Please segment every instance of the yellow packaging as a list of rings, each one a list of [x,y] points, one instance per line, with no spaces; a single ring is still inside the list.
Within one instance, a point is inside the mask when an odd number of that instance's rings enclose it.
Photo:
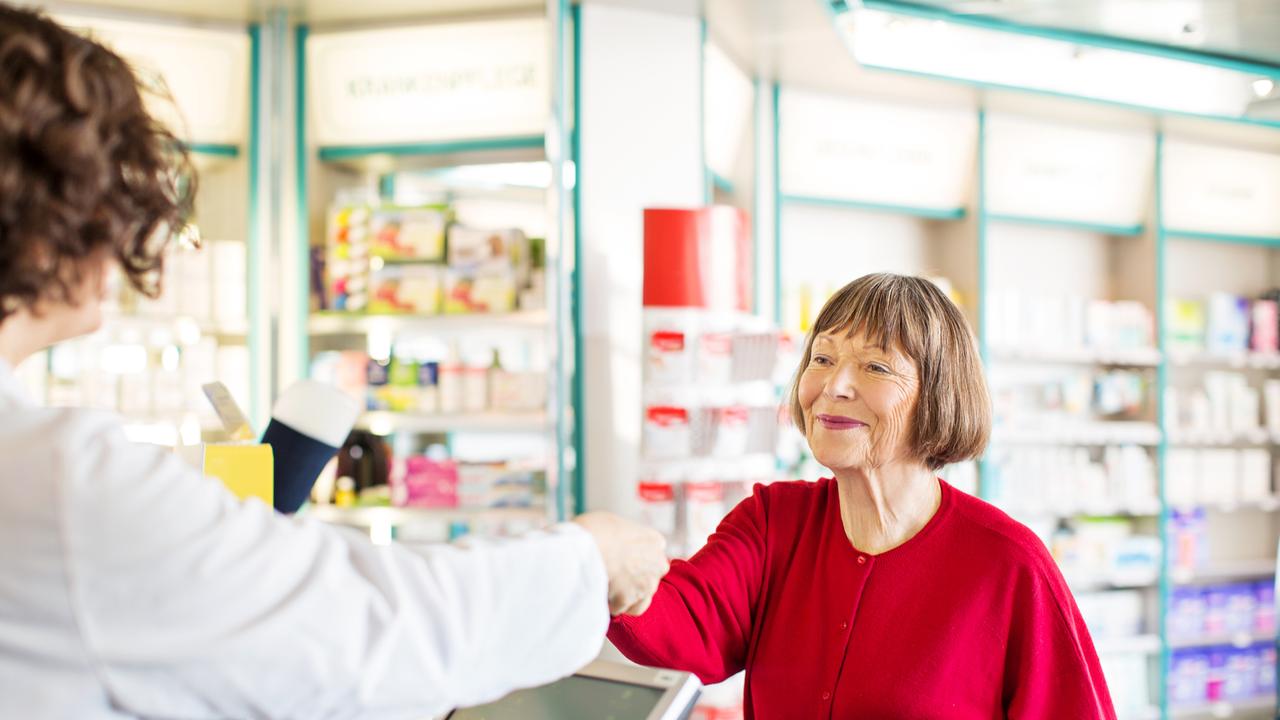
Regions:
[[[270,445],[260,444],[202,444],[182,447],[179,451],[182,457],[193,466],[201,469],[207,477],[217,478],[235,495],[242,500],[252,497],[258,498],[270,507],[274,505],[274,482],[273,453]]]

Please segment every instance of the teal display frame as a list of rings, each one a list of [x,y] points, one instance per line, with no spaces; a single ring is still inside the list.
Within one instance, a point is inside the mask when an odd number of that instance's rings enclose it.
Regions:
[[[574,514],[581,514],[587,510],[584,468],[586,463],[585,434],[585,350],[582,333],[584,326],[584,290],[581,272],[584,243],[581,194],[582,181],[581,144],[581,79],[582,57],[581,4],[574,3],[570,7],[569,20],[572,24],[572,100],[571,114],[573,121],[570,136],[570,151],[574,169],[574,182],[571,198],[572,202],[574,263],[570,276],[571,288],[570,299],[574,338],[574,371],[572,381],[572,403],[574,418],[572,441],[575,453],[575,465],[572,480]]]
[[[977,13],[960,13],[945,8],[904,0],[861,0],[862,6],[870,9],[923,19],[939,21],[999,32],[1011,33],[1099,48],[1139,54],[1208,66],[1231,71],[1268,77],[1280,77],[1280,66],[1254,60],[1227,56],[1153,42],[1086,32],[1026,24]],[[830,6],[838,12],[848,11],[848,5],[842,0],[831,0]]]
[[[253,259],[260,248],[262,240],[260,230],[261,206],[260,200],[261,184],[260,154],[261,148],[262,124],[260,96],[262,68],[262,27],[258,24],[252,24],[247,28],[250,44],[249,110],[250,114],[247,155],[248,171],[248,207],[247,257]],[[249,322],[248,327],[248,350],[251,358],[250,389],[250,412],[256,414],[264,407],[264,381],[257,369],[256,359],[265,351],[263,329],[257,320],[263,301],[261,289],[261,266],[251,260],[247,264]],[[264,421],[264,417],[252,417],[256,421]]]
[[[559,122],[550,123],[560,134],[560,147],[568,148],[567,164],[574,168],[574,182],[570,195],[571,211],[560,220],[561,226],[572,216],[575,265],[567,275],[560,267],[561,282],[569,282],[569,328],[557,318],[553,319],[557,347],[555,371],[568,388],[569,401],[561,403],[555,419],[557,484],[552,504],[557,522],[586,511],[583,465],[583,400],[582,285],[580,275],[581,239],[579,153],[580,42],[579,6],[567,0],[557,0],[559,21],[553,26],[555,62],[553,69],[558,79],[565,74],[564,59],[565,42],[572,42],[571,85],[551,99]],[[319,146],[312,159],[307,140],[307,40],[311,30],[305,23],[295,26],[294,45],[295,94],[295,154],[296,222],[300,238],[295,270],[300,276],[298,332],[300,377],[309,377],[310,337],[310,218],[308,173],[312,160],[324,164],[336,164],[381,155],[399,159],[445,155],[545,149],[549,135],[521,135],[438,142]],[[572,338],[574,365],[572,373],[565,370],[562,334],[567,331]],[[395,193],[395,171],[379,176],[379,192],[385,195]],[[572,472],[566,468],[565,451],[572,448],[574,460]],[[572,407],[572,428],[565,432],[567,408]],[[572,116],[572,127],[565,127],[567,118]],[[562,250],[556,262],[564,263]]]

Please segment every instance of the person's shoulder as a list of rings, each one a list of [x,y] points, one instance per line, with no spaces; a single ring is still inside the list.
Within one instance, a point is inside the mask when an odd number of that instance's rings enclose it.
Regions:
[[[825,502],[833,479],[825,478],[816,481],[802,480],[780,481],[757,484],[754,490],[754,495],[761,498],[771,506],[802,506]]]
[[[773,527],[790,527],[790,521],[821,515],[832,497],[834,480],[829,477],[815,481],[801,480],[784,481],[756,484],[751,496],[743,501],[743,505],[750,504],[756,513],[766,518]]]
[[[1019,522],[997,507],[965,492],[950,488],[954,512],[962,534],[966,541],[980,546],[970,550],[979,550],[991,557],[1040,573],[1057,568],[1043,540],[1025,525]]]

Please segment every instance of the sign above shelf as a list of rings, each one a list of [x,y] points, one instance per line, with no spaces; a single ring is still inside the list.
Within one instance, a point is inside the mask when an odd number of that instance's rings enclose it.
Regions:
[[[213,157],[234,157],[247,134],[250,62],[250,37],[244,29],[217,29],[82,15],[57,14],[56,20],[103,43],[129,61],[139,78],[149,109],[197,154]]]
[[[1073,127],[1006,114],[990,114],[985,123],[986,211],[993,214],[1020,217],[1055,218],[1080,224],[1110,227],[1126,232],[1142,227],[1151,194],[1155,139],[1151,132]]]
[[[959,209],[965,207],[971,190],[973,162],[977,145],[977,115],[971,108],[892,103],[784,89],[779,94],[780,188],[782,195],[832,201],[848,201],[865,205]]]
[[[323,147],[375,147],[384,151],[402,146],[422,146],[544,135],[550,107],[549,29],[544,18],[534,17],[315,34],[307,39],[308,88],[315,143]]]

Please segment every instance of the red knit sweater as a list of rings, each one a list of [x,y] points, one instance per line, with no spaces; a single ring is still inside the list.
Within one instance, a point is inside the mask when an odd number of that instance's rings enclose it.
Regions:
[[[835,480],[762,485],[727,516],[705,547],[687,562],[676,561],[644,616],[613,620],[608,636],[627,657],[639,663],[694,672],[706,683],[715,683],[746,669],[746,718],[856,718],[863,720],[1031,718],[1073,720],[1116,718],[1093,644],[1067,586],[1042,542],[1029,530],[989,504],[942,484],[941,505],[924,529],[900,547],[872,557],[853,548],[844,535]]]

